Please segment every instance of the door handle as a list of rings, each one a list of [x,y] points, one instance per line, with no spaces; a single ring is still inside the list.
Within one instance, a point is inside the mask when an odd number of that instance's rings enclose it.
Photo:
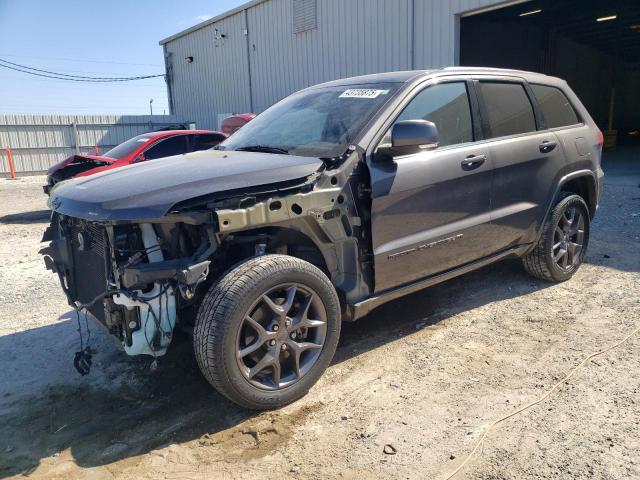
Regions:
[[[467,171],[475,169],[481,166],[486,160],[486,155],[470,155],[461,162],[461,166],[463,170]]]
[[[550,152],[557,146],[557,142],[555,141],[544,141],[539,145],[539,149],[541,153],[546,153]]]

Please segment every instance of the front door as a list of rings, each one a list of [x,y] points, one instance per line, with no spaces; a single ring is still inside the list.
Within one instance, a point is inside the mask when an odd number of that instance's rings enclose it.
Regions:
[[[373,159],[370,163],[372,191],[372,228],[376,290],[378,292],[456,267],[490,254],[492,250],[489,221],[490,215],[490,193],[492,177],[492,165],[489,148],[485,145],[474,143],[474,130],[467,84],[463,80],[430,85],[417,94],[395,120],[424,119],[434,122],[438,128],[440,141],[438,148],[385,161]],[[389,142],[389,132],[380,143]]]

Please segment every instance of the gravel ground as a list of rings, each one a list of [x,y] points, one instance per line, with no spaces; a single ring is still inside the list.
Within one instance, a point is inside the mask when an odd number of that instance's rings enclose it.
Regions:
[[[594,223],[586,263],[571,281],[553,286],[526,276],[518,261],[505,261],[381,307],[359,323],[345,325],[336,360],[306,398],[279,411],[257,414],[239,409],[212,390],[200,375],[187,342],[173,347],[156,372],[149,372],[149,359],[125,357],[98,329],[92,328],[92,344],[97,351],[90,376],[80,377],[72,368],[72,356],[78,345],[77,324],[53,275],[45,270],[37,251],[47,216],[42,176],[0,181],[0,477],[122,479],[283,478],[444,478],[462,462],[487,427],[494,420],[541,396],[588,354],[619,341],[640,324],[640,154],[634,150],[622,150],[605,161],[607,176],[604,198]],[[640,334],[607,354],[593,359],[546,401],[496,427],[457,478],[482,479],[592,478],[607,479],[640,478]]]

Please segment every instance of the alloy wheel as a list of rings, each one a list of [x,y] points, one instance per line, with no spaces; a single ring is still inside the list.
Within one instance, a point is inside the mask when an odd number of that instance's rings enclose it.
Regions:
[[[306,286],[291,283],[277,286],[260,296],[247,311],[238,332],[236,351],[236,358],[243,376],[251,384],[262,389],[275,390],[289,386],[297,382],[311,369],[318,359],[324,345],[327,331],[327,318],[325,308],[318,294]]]
[[[585,219],[583,214],[579,209],[574,206],[569,206],[560,217],[555,229],[552,251],[553,258],[557,266],[562,269],[567,270],[579,264],[585,240]]]

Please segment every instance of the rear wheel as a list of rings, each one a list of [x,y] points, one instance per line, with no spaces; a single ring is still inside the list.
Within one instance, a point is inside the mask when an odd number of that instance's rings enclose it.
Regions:
[[[589,238],[590,219],[587,205],[580,196],[569,192],[563,192],[553,209],[549,219],[545,225],[543,233],[536,247],[523,258],[523,264],[528,273],[534,276],[545,280],[558,282],[568,280],[578,270],[585,256]]]
[[[209,382],[221,393],[233,401],[248,408],[263,409],[278,407],[294,401],[303,396],[318,379],[329,364],[335,352],[340,330],[340,308],[337,295],[329,279],[316,267],[300,259],[282,255],[266,255],[248,260],[229,271],[207,294],[198,312],[194,334],[195,353],[201,370]]]

